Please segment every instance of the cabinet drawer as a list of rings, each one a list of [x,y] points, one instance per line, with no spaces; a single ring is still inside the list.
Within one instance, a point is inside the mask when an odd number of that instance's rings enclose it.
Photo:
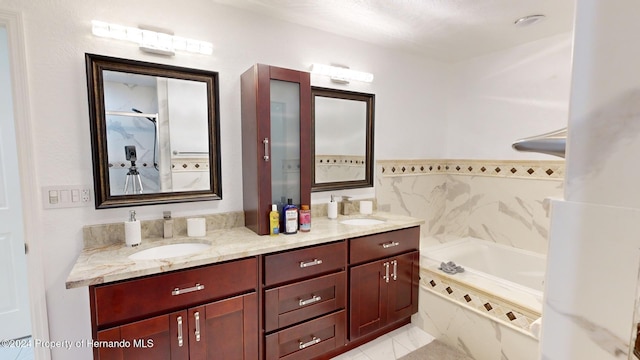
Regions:
[[[265,286],[270,286],[311,276],[346,268],[346,241],[341,241],[335,243],[307,248],[298,250],[294,250],[272,255],[265,256]]]
[[[346,308],[346,271],[341,272],[272,289],[265,291],[265,330],[268,332],[337,310]]]
[[[355,238],[350,240],[350,264],[355,264],[378,259],[394,255],[413,250],[419,249],[420,231],[420,227],[415,227]]]
[[[344,310],[281,331],[267,336],[265,340],[266,359],[307,360],[326,353],[332,350],[345,345],[346,321],[346,315]]]
[[[257,285],[257,262],[256,257],[222,264],[212,265],[195,269],[180,271],[116,283],[91,287],[90,292],[95,325],[101,328],[139,319],[155,314],[172,311],[229,296],[256,289]]]

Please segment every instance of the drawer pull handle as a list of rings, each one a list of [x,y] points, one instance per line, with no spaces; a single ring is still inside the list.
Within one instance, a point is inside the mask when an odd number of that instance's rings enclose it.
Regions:
[[[171,292],[172,296],[175,296],[183,294],[202,290],[206,287],[203,287],[205,286],[198,283],[196,283],[196,285],[192,287],[183,289],[177,288],[177,287]]]
[[[200,325],[200,319],[199,312],[195,312],[194,314],[195,320],[195,340],[199,342],[201,338]]]
[[[182,316],[178,316],[177,318],[178,330],[178,346],[181,347],[183,346],[183,337],[182,320]]]
[[[305,306],[319,301],[323,299],[319,296],[311,295],[313,296],[309,299],[305,300],[299,300],[299,306]]]
[[[395,281],[397,281],[397,268],[398,264],[397,260],[393,260],[392,262],[393,268],[392,279]]]
[[[384,279],[386,283],[389,283],[390,278],[389,273],[389,262],[382,263],[385,268],[385,274],[382,278]]]
[[[309,261],[305,262],[303,261],[299,263],[300,268],[304,268],[308,267],[322,264],[324,262],[320,259],[316,259]]]
[[[381,246],[385,249],[397,246],[401,245],[400,244],[399,242],[392,241],[392,242],[381,244]]]
[[[311,341],[304,343],[301,340],[299,343],[299,349],[301,350],[313,345],[317,344],[321,342],[321,339],[317,338],[318,337],[313,336]]]
[[[268,138],[264,138],[262,142],[263,142],[264,146],[264,154],[263,158],[265,162],[268,162],[270,157],[269,154],[269,140]]]

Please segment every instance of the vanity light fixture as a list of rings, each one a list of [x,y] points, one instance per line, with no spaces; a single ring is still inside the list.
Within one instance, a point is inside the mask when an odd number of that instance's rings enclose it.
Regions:
[[[332,66],[328,65],[318,64],[313,63],[311,67],[311,72],[314,74],[328,76],[332,79],[330,80],[341,83],[348,83],[352,80],[354,81],[369,82],[373,82],[374,74],[360,71],[352,70],[347,67]]]
[[[213,54],[213,45],[208,42],[180,37],[164,30],[149,28],[136,28],[94,20],[92,22],[92,33],[96,36],[110,38],[137,43],[142,51],[171,56],[175,55],[175,51],[183,51],[207,55]]]

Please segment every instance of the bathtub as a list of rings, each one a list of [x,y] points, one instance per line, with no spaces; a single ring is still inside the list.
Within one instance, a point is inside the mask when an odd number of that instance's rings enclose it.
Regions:
[[[461,266],[470,273],[482,276],[493,281],[536,295],[542,296],[544,285],[544,278],[546,263],[546,257],[540,254],[511,247],[487,241],[471,238],[466,238],[423,249],[422,254],[428,259],[436,261],[438,265],[442,262],[452,261]]]
[[[529,334],[533,323],[541,317],[546,260],[544,255],[474,238],[464,238],[450,242],[422,248],[420,261],[421,287],[431,292],[447,298],[484,315]],[[440,263],[451,261],[464,268],[464,272],[451,275],[439,270]]]

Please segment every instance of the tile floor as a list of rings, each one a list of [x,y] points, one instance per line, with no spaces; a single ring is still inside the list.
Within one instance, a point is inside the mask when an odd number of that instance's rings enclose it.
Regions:
[[[395,360],[425,345],[435,338],[414,325],[409,324],[405,326],[382,336],[370,342],[341,355],[331,360]],[[0,360],[34,360],[33,349],[29,347],[25,348],[12,348],[0,347]]]
[[[433,341],[434,337],[412,324],[409,324],[382,336],[370,342],[341,355],[331,360],[395,360]]]

